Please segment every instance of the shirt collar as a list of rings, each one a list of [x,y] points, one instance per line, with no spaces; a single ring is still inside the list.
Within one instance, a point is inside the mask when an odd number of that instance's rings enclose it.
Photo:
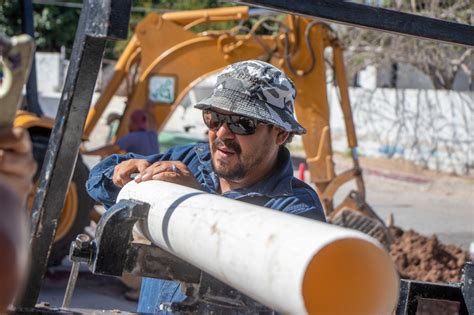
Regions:
[[[271,198],[281,196],[286,196],[293,195],[292,183],[293,173],[293,169],[289,151],[286,147],[282,147],[278,155],[278,162],[274,169],[261,181],[250,187],[231,191],[224,194],[227,197],[235,199],[252,196],[265,196]],[[209,144],[200,144],[195,147],[195,151],[203,167],[207,170],[214,180],[215,186],[215,191],[217,191],[219,187],[219,182],[213,168],[210,151]]]

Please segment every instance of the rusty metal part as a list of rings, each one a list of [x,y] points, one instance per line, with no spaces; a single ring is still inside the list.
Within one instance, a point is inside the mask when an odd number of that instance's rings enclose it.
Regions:
[[[16,302],[16,308],[21,309],[26,309],[34,307],[39,294],[42,278],[46,270],[49,255],[55,234],[58,220],[76,161],[81,138],[80,137],[91,100],[102,57],[107,39],[125,39],[128,32],[128,23],[131,1],[113,1],[85,0],[75,38],[71,60],[62,94],[56,122],[54,126],[42,170],[38,191],[33,206],[33,212],[39,211],[38,220],[34,223],[31,244],[31,257],[34,262],[29,273],[26,289]]]
[[[200,278],[200,270],[157,247],[149,245],[132,243],[128,250],[126,261],[122,272],[125,273],[136,276],[149,277],[171,280],[177,280],[189,283],[198,283]]]
[[[457,314],[464,315],[473,314],[474,310],[474,289],[473,285],[474,279],[474,266],[472,262],[469,262],[464,265],[462,279],[462,283],[447,283],[449,284],[424,282],[404,279],[401,280],[400,295],[396,313],[398,315],[424,314],[432,314],[436,313],[443,314]],[[422,310],[429,310],[428,313]],[[433,309],[434,306],[438,309]]]

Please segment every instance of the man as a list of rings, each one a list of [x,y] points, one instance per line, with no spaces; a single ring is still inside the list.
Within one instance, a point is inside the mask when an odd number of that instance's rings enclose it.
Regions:
[[[37,166],[32,154],[32,145],[27,131],[20,128],[7,128],[0,129],[0,199],[2,203],[0,210],[0,252],[2,256],[0,260],[0,313],[3,313],[18,291],[23,281],[26,267],[27,244],[27,224],[25,206],[26,199],[32,187],[32,180]]]
[[[92,170],[87,186],[90,195],[108,207],[113,205],[121,187],[133,179],[129,177],[136,172],[135,181],[162,180],[175,183],[278,210],[325,221],[322,206],[315,191],[303,182],[293,177],[293,171],[289,153],[284,145],[296,134],[303,134],[306,130],[294,119],[294,101],[296,94],[295,85],[279,69],[265,62],[253,60],[237,63],[226,67],[219,76],[212,96],[198,103],[195,107],[202,110],[203,119],[209,130],[209,143],[176,147],[164,154],[144,157],[131,154],[124,156],[114,155],[103,161]],[[181,301],[186,297],[180,291],[178,282],[151,279],[143,279],[138,312],[158,312],[160,303],[174,301]]]

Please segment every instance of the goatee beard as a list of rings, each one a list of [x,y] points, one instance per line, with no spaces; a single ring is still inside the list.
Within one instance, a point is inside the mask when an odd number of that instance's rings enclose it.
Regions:
[[[244,167],[241,163],[237,164],[233,169],[223,170],[219,170],[216,166],[214,162],[215,161],[212,161],[213,167],[216,174],[219,178],[222,178],[228,181],[232,181],[239,180],[243,178],[247,175],[247,172]]]
[[[247,175],[247,171],[246,171],[242,162],[240,161],[231,169],[219,169],[216,164],[212,158],[213,167],[215,172],[219,177],[229,181],[242,179]],[[239,144],[231,140],[223,140],[216,138],[212,144],[212,151],[214,155],[218,148],[224,146],[234,151],[237,156],[240,156],[241,152],[241,148]]]

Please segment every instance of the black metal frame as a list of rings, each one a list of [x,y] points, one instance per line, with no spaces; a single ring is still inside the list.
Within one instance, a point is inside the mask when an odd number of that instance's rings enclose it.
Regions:
[[[416,314],[417,310],[418,310],[421,299],[429,299],[453,301],[459,302],[460,307],[459,312],[460,315],[468,315],[467,310],[461,290],[460,284],[456,284],[450,285],[416,281],[402,279],[400,282],[400,294],[396,315],[412,314]]]
[[[16,303],[17,310],[31,310],[35,305],[41,285],[41,281],[47,267],[48,258],[60,213],[76,161],[84,125],[107,39],[126,39],[130,14],[131,0],[84,0],[83,7],[75,39],[70,63],[56,121],[49,144],[41,175],[40,185],[34,203],[33,210],[38,212],[31,241],[31,257],[33,262],[25,292]],[[290,1],[286,0],[247,0],[238,2],[268,8],[275,10],[314,17],[337,22],[424,38],[470,46],[474,46],[474,26],[444,21],[345,1],[335,0]],[[176,257],[155,248],[135,245],[121,253],[112,253],[117,260],[126,257],[120,268],[108,273],[111,274],[125,272],[133,273],[137,266],[146,266],[144,256],[145,252],[168,264]],[[182,267],[189,273],[186,279],[190,284],[191,295],[202,294],[212,287],[219,294],[236,295],[231,289],[216,287],[212,278],[207,278],[199,271],[199,282],[201,286],[192,286],[197,280],[198,269],[186,263]],[[103,243],[94,243],[89,247],[81,247],[83,258],[93,250],[95,256],[88,256],[89,262],[93,262],[93,269],[97,272],[101,271],[99,261],[106,262],[98,253],[108,253],[107,245]],[[472,284],[465,283],[460,289],[455,286],[448,288],[459,298],[458,288],[465,300],[466,309],[472,311],[473,303]],[[409,306],[413,292],[420,292],[425,289],[432,290],[430,285],[411,282],[404,286],[405,290],[403,305]],[[153,265],[141,270],[144,275],[157,275],[156,265]],[[139,207],[135,215],[138,220],[146,211]],[[174,274],[158,275],[168,279],[177,279]],[[182,275],[184,271],[180,269],[175,272]],[[31,0],[24,0],[26,5],[31,4]],[[113,251],[117,249],[112,246],[109,250]],[[134,220],[126,220],[128,225]],[[174,261],[178,265],[185,262]],[[472,269],[469,280],[472,282]],[[170,305],[172,309],[180,306]]]
[[[289,13],[313,17],[333,22],[374,29],[389,32],[401,34],[439,41],[469,46],[474,46],[474,26],[411,14],[347,1],[337,0],[308,0],[302,1],[290,0],[227,0],[229,1]]]
[[[38,213],[33,224],[33,232],[30,246],[32,262],[26,288],[23,294],[15,303],[17,310],[33,308],[36,303],[41,286],[41,281],[45,272],[58,221],[75,165],[82,134],[85,122],[92,98],[94,88],[103,56],[106,40],[127,39],[131,0],[84,0],[83,6],[76,34],[71,58],[54,128],[53,128],[41,174],[39,185],[33,206],[33,211]]]
[[[133,275],[159,278],[169,280],[176,280],[194,283],[199,283],[201,271],[195,267],[168,253],[157,247],[144,244],[132,244],[132,233],[133,227],[137,221],[145,219],[148,214],[149,205],[137,201],[121,200],[103,215],[97,227],[95,238],[85,252],[73,241],[70,254],[72,260],[80,260],[87,262],[92,273],[113,276],[121,276],[125,273]]]
[[[458,311],[460,315],[474,314],[474,265],[471,261],[464,265],[462,272],[462,279],[461,283],[447,284],[416,281],[402,279],[400,283],[400,295],[396,313],[397,315],[412,314],[416,314],[423,299],[432,299],[440,301],[457,302],[459,307]]]

